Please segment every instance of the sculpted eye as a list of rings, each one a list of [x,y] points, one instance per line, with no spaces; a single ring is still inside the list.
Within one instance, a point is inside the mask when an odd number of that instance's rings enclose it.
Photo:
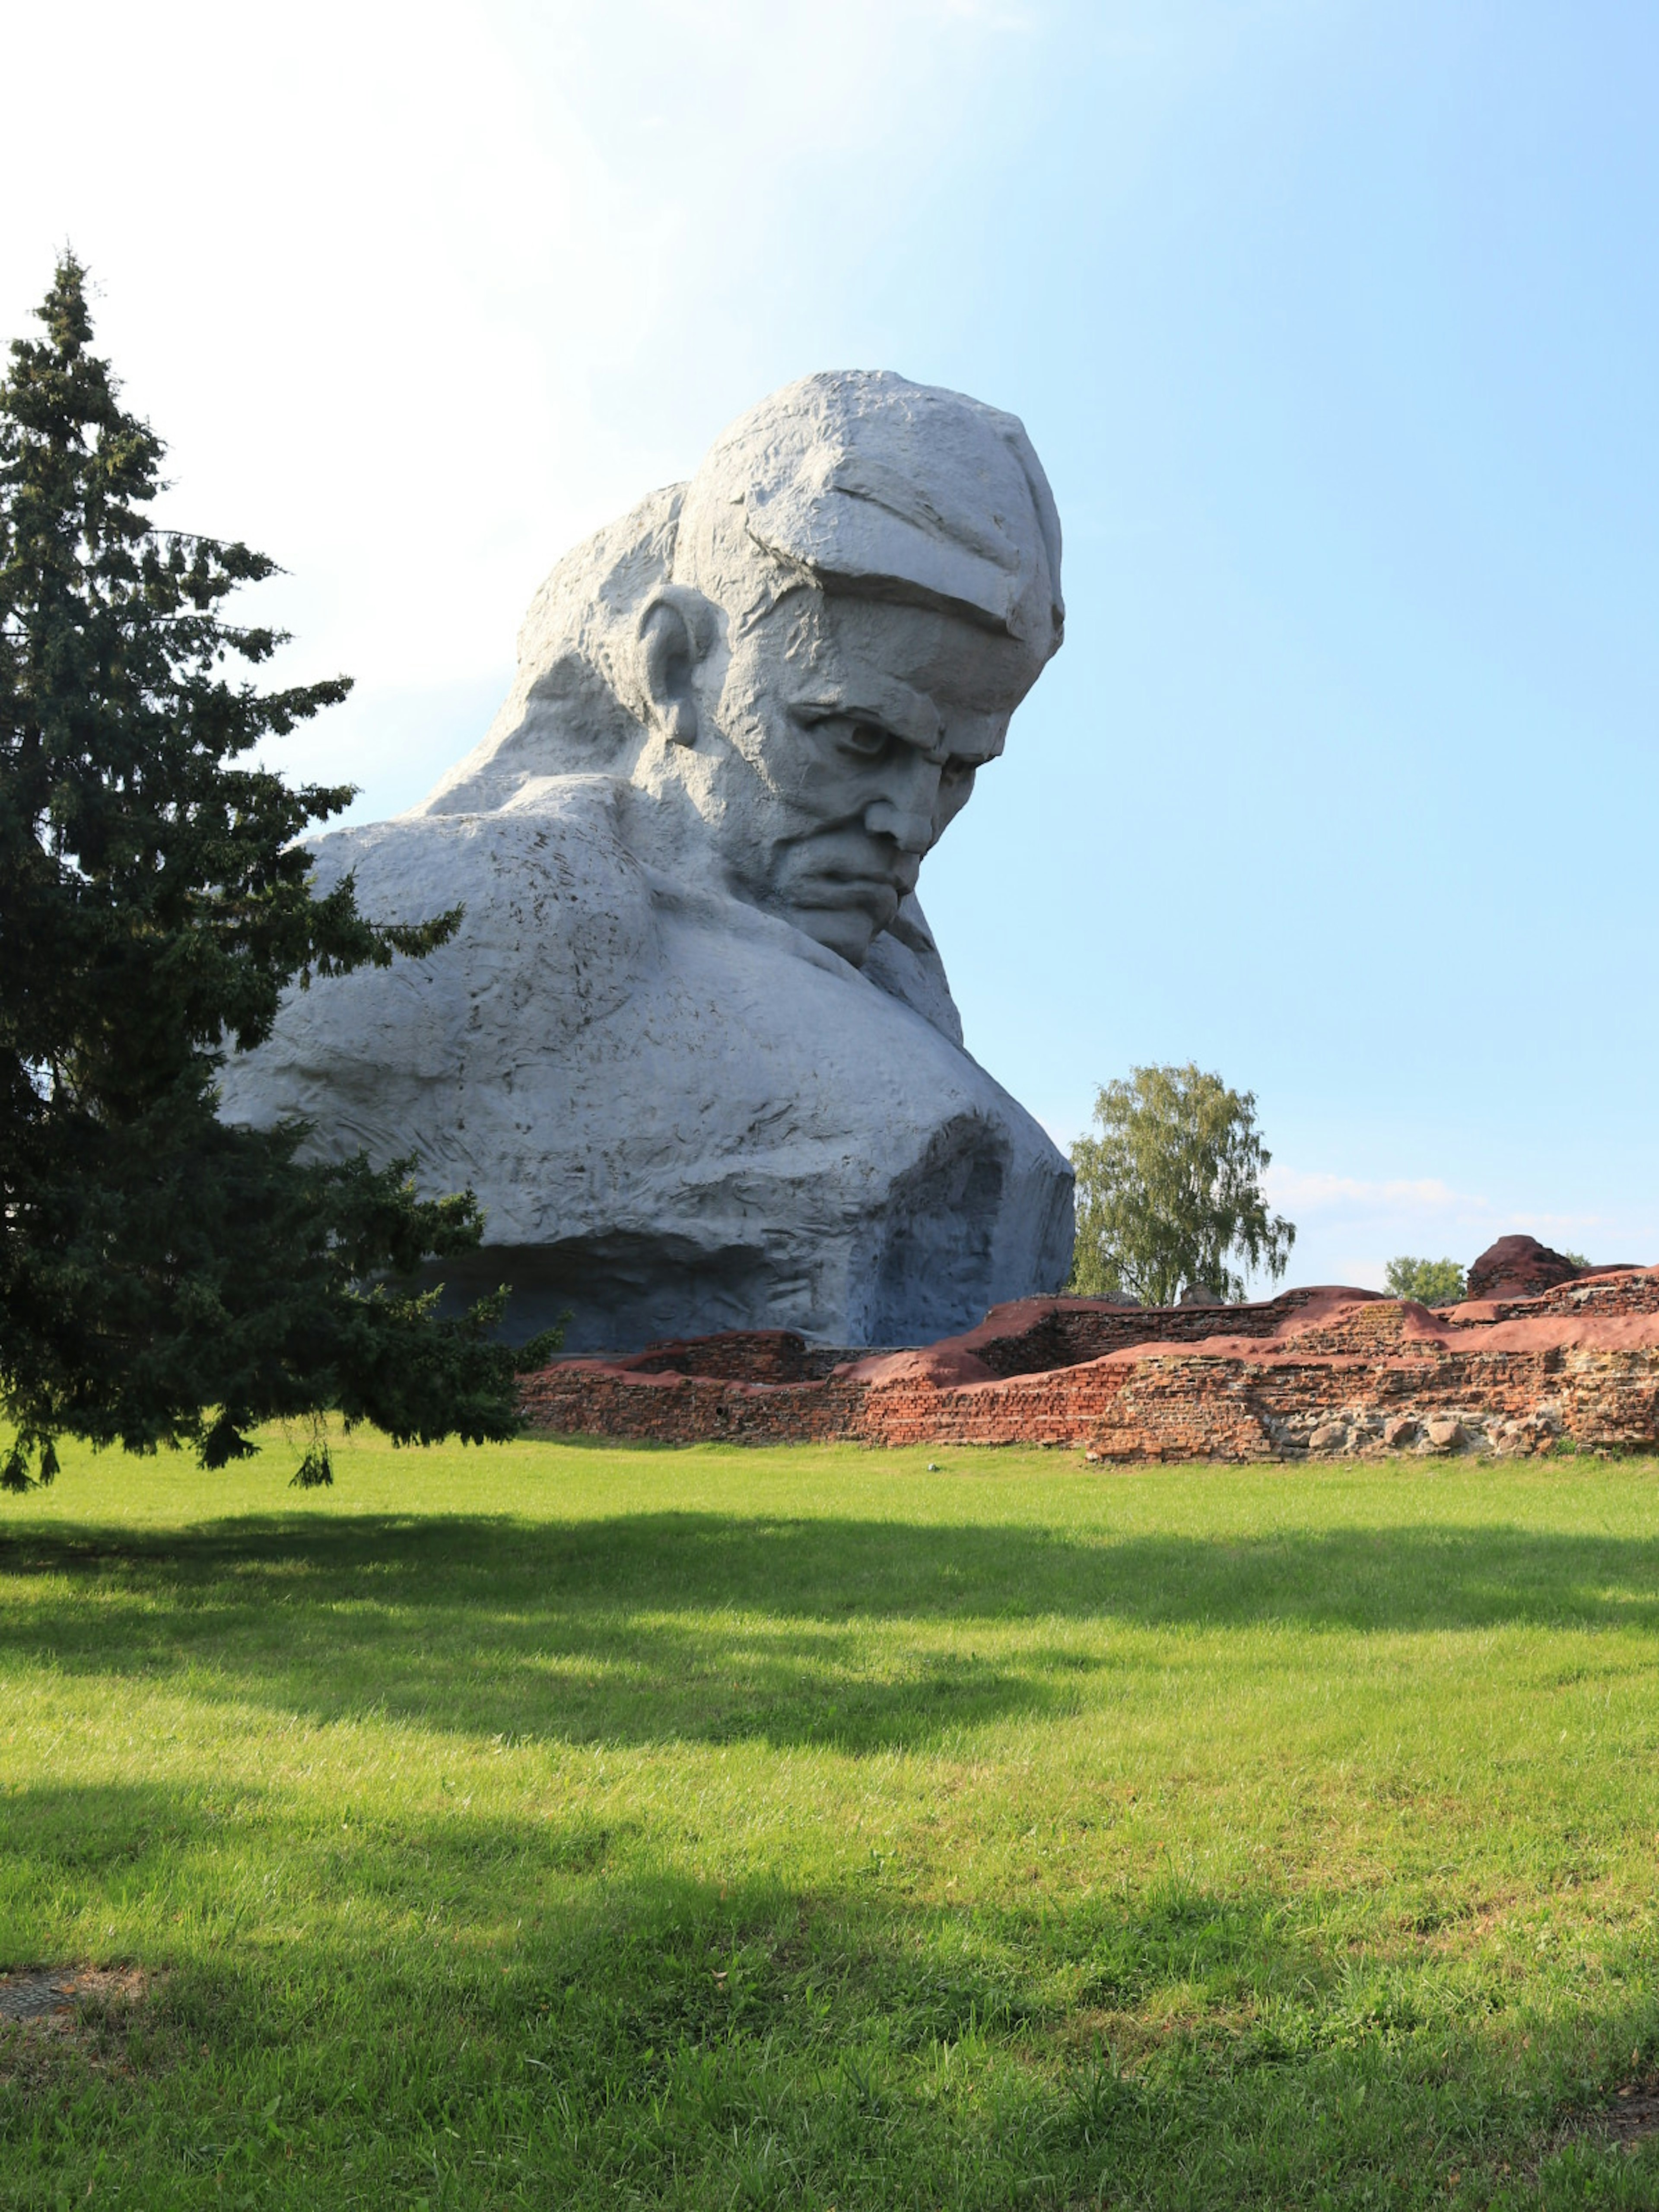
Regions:
[[[839,739],[842,750],[860,759],[873,760],[881,757],[894,741],[889,732],[875,725],[858,722],[848,722],[843,726]]]

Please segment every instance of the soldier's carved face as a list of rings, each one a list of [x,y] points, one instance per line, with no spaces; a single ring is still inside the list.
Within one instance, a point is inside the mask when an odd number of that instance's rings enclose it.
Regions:
[[[698,805],[714,833],[726,878],[736,895],[781,916],[856,966],[915,884],[921,862],[971,794],[976,769],[1001,753],[1011,715],[1039,672],[1018,643],[951,612],[805,590],[792,592],[699,670],[697,750],[715,753]]]

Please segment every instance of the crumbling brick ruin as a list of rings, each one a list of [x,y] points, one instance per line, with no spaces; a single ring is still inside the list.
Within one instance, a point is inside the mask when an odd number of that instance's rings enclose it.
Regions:
[[[1506,1239],[1504,1282],[1554,1274],[1553,1285],[1529,1295],[1487,1297],[1437,1310],[1348,1288],[1303,1289],[1248,1306],[1139,1309],[1084,1299],[1032,1299],[996,1308],[975,1330],[923,1349],[866,1354],[814,1348],[785,1330],[732,1334],[650,1347],[639,1354],[562,1360],[525,1381],[525,1410],[538,1431],[678,1443],[850,1440],[880,1445],[1071,1445],[1097,1461],[1245,1461],[1473,1450],[1525,1455],[1560,1446],[1626,1450],[1659,1447],[1659,1268],[1576,1268],[1526,1239]]]

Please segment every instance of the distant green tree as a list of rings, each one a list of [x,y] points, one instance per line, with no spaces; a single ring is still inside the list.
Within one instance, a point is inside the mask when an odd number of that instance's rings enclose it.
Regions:
[[[1269,1212],[1261,1186],[1270,1158],[1255,1125],[1254,1093],[1232,1091],[1218,1077],[1190,1065],[1138,1067],[1098,1091],[1093,1115],[1099,1133],[1079,1138],[1070,1152],[1077,1179],[1077,1233],[1070,1291],[1080,1296],[1125,1296],[1147,1304],[1172,1304],[1185,1288],[1204,1285],[1227,1299],[1244,1297],[1248,1273],[1282,1277],[1296,1232],[1293,1224]]]
[[[1402,1255],[1389,1261],[1385,1271],[1386,1288],[1393,1297],[1413,1300],[1430,1307],[1462,1302],[1467,1291],[1465,1270],[1451,1259],[1430,1260]]]
[[[108,365],[94,356],[82,267],[66,254],[41,309],[44,340],[15,343],[0,396],[0,1409],[15,1434],[0,1455],[0,1486],[52,1479],[60,1432],[139,1450],[187,1440],[210,1467],[248,1454],[251,1423],[337,1411],[405,1439],[501,1437],[515,1428],[514,1357],[492,1339],[500,1297],[441,1320],[433,1297],[398,1289],[424,1261],[477,1245],[481,1216],[471,1194],[421,1202],[401,1167],[305,1163],[302,1126],[232,1130],[216,1117],[216,1074],[226,1049],[264,1039],[287,985],[430,951],[453,933],[459,911],[412,927],[379,926],[358,912],[352,879],[313,899],[301,832],[346,805],[350,787],[289,787],[245,757],[346,694],[345,678],[264,693],[219,672],[226,660],[264,663],[283,638],[225,621],[219,606],[236,586],[270,575],[274,563],[245,547],[161,530],[149,517],[164,448],[148,426],[121,410]],[[298,1480],[330,1479],[319,1430]]]

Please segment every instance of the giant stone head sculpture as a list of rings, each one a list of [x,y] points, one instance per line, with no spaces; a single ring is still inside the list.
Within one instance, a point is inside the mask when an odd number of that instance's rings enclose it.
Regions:
[[[434,811],[508,803],[538,777],[585,769],[621,775],[659,803],[648,842],[673,872],[709,870],[734,896],[786,919],[857,967],[915,884],[921,861],[971,793],[975,770],[1001,752],[1011,715],[1062,639],[1060,525],[1046,477],[1018,420],[967,398],[877,372],[811,376],[769,397],[721,435],[690,483],[655,495],[559,565],[538,598],[522,629],[518,683],[489,738],[427,803]]]
[[[303,1116],[321,1151],[416,1159],[424,1188],[473,1188],[486,1211],[485,1247],[445,1268],[451,1294],[510,1284],[509,1328],[522,1336],[568,1310],[572,1347],[635,1346],[650,1338],[772,1324],[846,1346],[920,1341],[974,1321],[993,1300],[1056,1289],[1070,1264],[1071,1172],[1042,1129],[968,1054],[939,952],[915,896],[919,866],[1004,744],[1011,715],[1061,641],[1060,533],[1047,480],[1018,421],[971,399],[881,374],[814,375],[770,397],[720,436],[690,483],[657,493],[559,562],[527,613],[513,690],[483,742],[410,813],[318,841],[319,888],[353,870],[365,910],[398,921],[462,906],[459,934],[431,958],[319,982],[285,1005],[270,1042],[226,1067],[222,1110],[255,1123]]]

